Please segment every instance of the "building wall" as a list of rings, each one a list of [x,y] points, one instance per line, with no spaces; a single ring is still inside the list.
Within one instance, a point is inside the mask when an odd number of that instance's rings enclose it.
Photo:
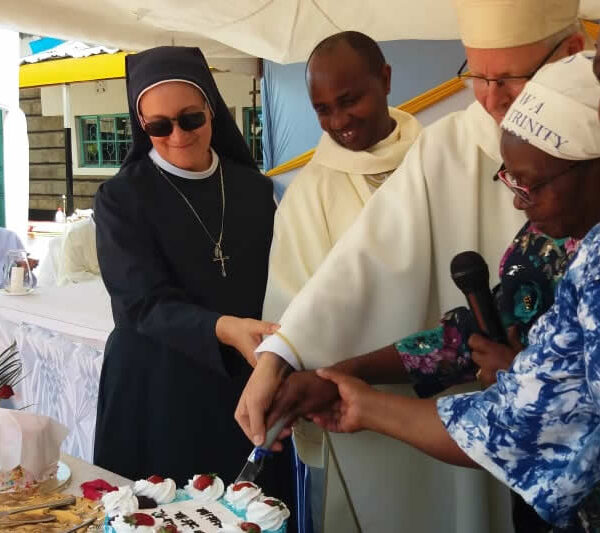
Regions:
[[[38,89],[21,89],[21,106],[28,116],[28,132],[30,140],[30,180],[32,187],[30,198],[30,209],[46,209],[54,211],[61,202],[61,197],[65,192],[65,182],[63,116],[63,86],[51,86]],[[88,208],[92,206],[93,197],[99,185],[117,172],[118,168],[99,168],[80,166],[80,135],[76,118],[85,115],[108,115],[128,112],[125,79],[116,79],[72,84],[69,89],[70,96],[74,185],[74,204],[76,208]],[[217,72],[213,74],[227,106],[235,109],[235,118],[239,128],[243,132],[243,107],[252,107],[252,77],[242,74]],[[260,107],[260,94],[256,104]]]
[[[71,114],[70,119],[72,142],[72,156],[74,180],[87,179],[88,184],[93,188],[93,181],[102,181],[115,174],[118,168],[97,168],[80,166],[80,144],[77,117],[85,115],[104,115],[128,112],[127,98],[124,79],[118,79],[72,84],[69,89]],[[46,117],[51,116],[60,116],[62,121],[63,109],[63,87],[59,86],[41,87],[42,116]]]
[[[62,117],[42,117],[41,93],[39,88],[20,89],[20,107],[26,116],[29,145],[29,211],[54,210],[63,203],[61,198],[65,191],[65,159],[63,122]]]

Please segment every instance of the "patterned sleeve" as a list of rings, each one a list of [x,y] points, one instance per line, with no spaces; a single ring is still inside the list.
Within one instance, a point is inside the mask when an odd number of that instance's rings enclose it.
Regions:
[[[584,328],[584,352],[587,382],[592,398],[597,410],[600,411],[600,309],[598,309],[600,302],[600,275],[592,276],[582,293],[582,297],[578,312],[580,319],[587,327]],[[588,530],[595,533],[600,532],[600,483],[597,482],[591,492],[587,495],[578,508],[577,514],[581,521],[589,526]]]
[[[402,339],[394,344],[413,384],[415,392],[421,397],[430,397],[454,385],[474,381],[477,368],[471,359],[467,344],[468,339],[474,331],[474,327],[470,311],[464,307],[459,307],[446,313],[437,328],[416,333]]]
[[[584,342],[584,353],[587,383],[593,400],[599,413],[600,411],[600,267],[594,265],[597,272],[590,273],[588,281],[581,292],[581,297],[578,309],[578,316],[580,321],[584,326],[583,330]]]
[[[572,521],[582,501],[600,480],[600,224],[586,238],[558,289],[555,304],[531,329],[529,337],[530,345],[517,356],[509,370],[499,372],[497,383],[482,392],[445,397],[437,401],[438,415],[452,438],[469,457],[522,496],[549,523],[564,527]]]

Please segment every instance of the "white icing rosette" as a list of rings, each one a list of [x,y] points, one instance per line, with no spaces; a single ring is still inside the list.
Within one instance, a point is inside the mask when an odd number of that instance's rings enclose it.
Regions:
[[[136,481],[133,490],[136,496],[142,496],[151,498],[159,505],[171,503],[174,500],[176,492],[176,485],[173,479],[168,478],[159,483],[154,483],[144,479]]]
[[[256,484],[249,482],[239,482],[228,486],[224,497],[225,501],[238,511],[246,509],[251,502],[257,499],[261,496],[262,491]]]
[[[152,526],[148,525],[136,525],[131,522],[130,514],[119,514],[110,524],[116,533],[155,533],[159,531],[163,524],[162,520],[157,518],[151,517],[155,523]]]
[[[119,487],[117,491],[109,492],[102,497],[102,502],[104,506],[106,514],[110,517],[113,517],[119,514],[127,515],[137,512],[139,508],[137,497],[135,495],[131,486],[122,486],[124,487]]]
[[[204,489],[200,490],[195,487],[196,481],[203,476],[201,475],[196,475],[191,479],[189,480],[187,485],[184,487],[188,495],[193,499],[201,503],[208,503],[217,501],[224,494],[224,482],[217,476],[213,476],[212,483]]]
[[[258,524],[262,530],[278,530],[290,516],[290,512],[286,505],[278,499],[268,497],[264,497],[259,500],[251,502],[248,506],[246,516],[247,521]]]

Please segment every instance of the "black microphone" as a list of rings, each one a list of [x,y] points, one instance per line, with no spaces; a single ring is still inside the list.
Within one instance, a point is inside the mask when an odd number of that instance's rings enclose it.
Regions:
[[[451,276],[456,285],[465,295],[470,309],[474,317],[481,334],[498,343],[507,344],[506,334],[495,306],[492,294],[489,287],[489,272],[487,264],[479,253],[472,251],[466,251],[455,256],[451,263]]]

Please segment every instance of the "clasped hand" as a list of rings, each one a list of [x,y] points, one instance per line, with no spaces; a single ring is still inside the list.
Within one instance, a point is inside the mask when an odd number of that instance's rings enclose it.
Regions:
[[[368,409],[372,395],[377,392],[361,380],[346,375],[332,369],[292,372],[292,368],[276,354],[265,353],[261,357],[241,396],[235,415],[236,419],[247,436],[256,445],[260,445],[264,442],[266,430],[282,417],[286,418],[286,428],[282,431],[273,447],[276,452],[283,448],[279,441],[290,435],[293,422],[300,417],[307,417],[328,430],[346,432],[357,431],[364,428],[363,415]]]
[[[234,316],[224,315],[217,320],[215,328],[215,332],[218,339],[221,343],[231,346],[240,352],[245,359],[252,367],[256,367],[256,360],[255,351],[262,340],[263,335],[272,335],[279,327],[278,325],[270,322],[256,320],[248,318],[239,318]]]

